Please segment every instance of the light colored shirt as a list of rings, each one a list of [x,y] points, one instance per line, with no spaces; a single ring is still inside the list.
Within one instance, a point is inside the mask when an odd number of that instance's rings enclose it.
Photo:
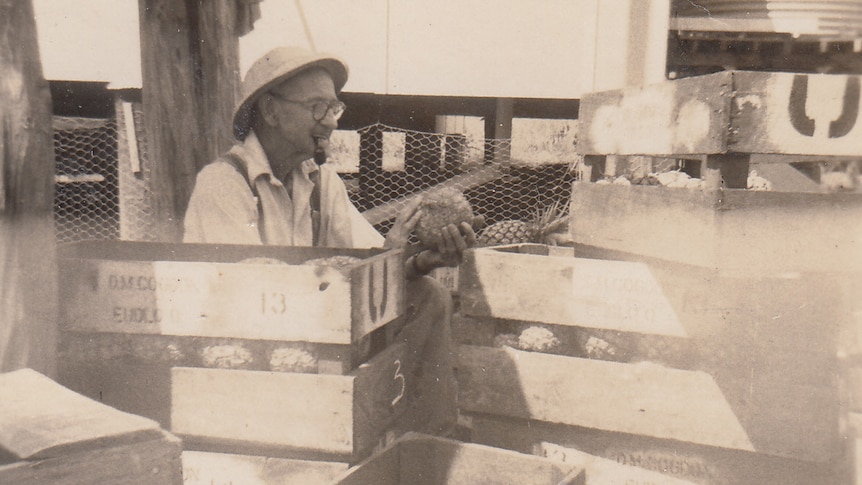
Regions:
[[[204,167],[197,176],[195,186],[189,202],[184,221],[184,241],[192,243],[261,244],[291,246],[312,246],[314,241],[311,197],[314,186],[311,175],[317,172],[319,176],[320,204],[318,238],[317,246],[348,248],[362,248],[381,247],[385,239],[359,212],[349,199],[346,188],[334,168],[327,164],[318,167],[312,159],[304,162],[289,176],[290,190],[274,175],[265,153],[253,131],[240,143],[231,148],[229,152],[237,162],[238,167],[221,158]],[[257,197],[248,184],[254,184]],[[238,170],[245,170],[247,178],[241,174]]]

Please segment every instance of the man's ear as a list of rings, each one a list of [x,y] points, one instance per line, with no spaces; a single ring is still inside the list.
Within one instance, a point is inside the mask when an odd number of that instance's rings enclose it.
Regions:
[[[275,101],[272,96],[265,94],[257,100],[256,109],[259,120],[271,126],[276,126],[278,122],[278,113],[275,107]]]

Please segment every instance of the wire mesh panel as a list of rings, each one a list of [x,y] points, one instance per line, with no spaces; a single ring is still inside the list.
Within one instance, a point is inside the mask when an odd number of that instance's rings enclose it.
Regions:
[[[385,235],[399,212],[412,197],[437,187],[450,187],[462,191],[473,206],[474,212],[485,217],[486,225],[508,219],[527,220],[535,216],[536,211],[557,202],[563,207],[567,206],[578,160],[574,147],[576,140],[576,121],[560,121],[552,127],[513,129],[513,139],[494,140],[463,133],[429,133],[376,124],[354,131],[339,131],[332,138],[330,158],[346,182],[352,202]],[[58,183],[55,204],[58,242],[97,239],[154,240],[153,190],[150,172],[151,167],[139,103],[115,102],[116,119],[99,119],[56,117],[54,137]]]
[[[143,129],[143,113],[141,104],[119,100],[115,103],[118,131],[118,158],[120,217],[120,238],[124,240],[141,241],[156,241],[155,218],[153,207],[153,192],[151,171],[152,163],[149,156],[147,141]]]
[[[117,155],[117,132],[114,120],[64,117],[54,117],[54,141],[56,172],[55,199],[55,218],[58,242],[66,242],[95,239],[116,239],[119,235],[119,225]]]
[[[451,187],[463,192],[477,214],[485,217],[486,225],[507,219],[526,220],[534,218],[537,211],[557,203],[566,208],[579,157],[574,150],[577,130],[572,128],[574,121],[553,133],[537,133],[533,130],[521,130],[524,139],[478,139],[462,134],[448,134],[421,132],[377,124],[359,130],[358,172],[342,175],[348,179],[353,202],[381,232],[386,233],[397,214],[414,196],[436,187]]]
[[[118,239],[142,241],[154,240],[153,188],[150,173],[151,163],[148,156],[140,103],[130,103],[118,99],[115,104],[116,118],[53,117],[56,176],[55,199],[55,216],[57,239],[59,243],[103,239]]]

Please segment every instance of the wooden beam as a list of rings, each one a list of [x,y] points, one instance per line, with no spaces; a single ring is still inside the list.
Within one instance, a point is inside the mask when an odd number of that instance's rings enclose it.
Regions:
[[[197,159],[203,158],[203,153],[196,149],[201,137],[197,130],[197,113],[189,37],[189,18],[185,3],[172,0],[139,0],[142,75],[143,79],[142,92],[144,123],[151,166],[155,239],[167,242],[180,241],[183,199],[188,197],[194,181]]]
[[[437,185],[429,189],[381,204],[363,212],[363,215],[371,224],[375,225],[395,218],[400,210],[402,208],[416,197],[426,194],[433,191],[451,187],[464,191],[470,190],[471,188],[500,179],[503,175],[495,166],[490,165],[470,173],[457,175],[448,180]]]
[[[208,1],[139,0],[144,122],[152,167],[156,240],[170,242],[181,240],[182,220],[198,169],[213,159],[233,142],[231,134],[231,113],[238,96],[238,41],[235,34],[236,6],[233,0]]]
[[[236,10],[237,0],[198,0],[198,42],[199,51],[196,58],[199,62],[198,68],[200,75],[199,95],[202,102],[199,106],[200,112],[201,128],[203,132],[207,159],[198,161],[198,169],[228,149],[234,142],[232,127],[232,115],[240,96],[239,50],[236,32],[237,15]]]
[[[50,375],[55,371],[57,293],[56,278],[56,247],[53,213],[54,185],[54,156],[53,152],[50,91],[42,72],[32,5],[30,1],[0,0],[0,80],[0,157],[0,372],[28,367]]]

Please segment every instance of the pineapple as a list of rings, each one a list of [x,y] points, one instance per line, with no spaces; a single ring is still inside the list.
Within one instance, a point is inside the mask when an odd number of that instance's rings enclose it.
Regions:
[[[543,210],[538,210],[533,219],[528,221],[516,220],[502,220],[487,227],[478,235],[477,246],[490,246],[529,243],[535,243],[555,245],[564,237],[568,227],[568,216],[560,213],[560,202],[555,202]]]
[[[424,196],[420,206],[422,215],[415,228],[414,233],[424,247],[436,248],[441,240],[440,230],[450,224],[458,225],[462,222],[473,223],[473,213],[472,208],[462,192],[456,189],[444,188],[429,192]]]

